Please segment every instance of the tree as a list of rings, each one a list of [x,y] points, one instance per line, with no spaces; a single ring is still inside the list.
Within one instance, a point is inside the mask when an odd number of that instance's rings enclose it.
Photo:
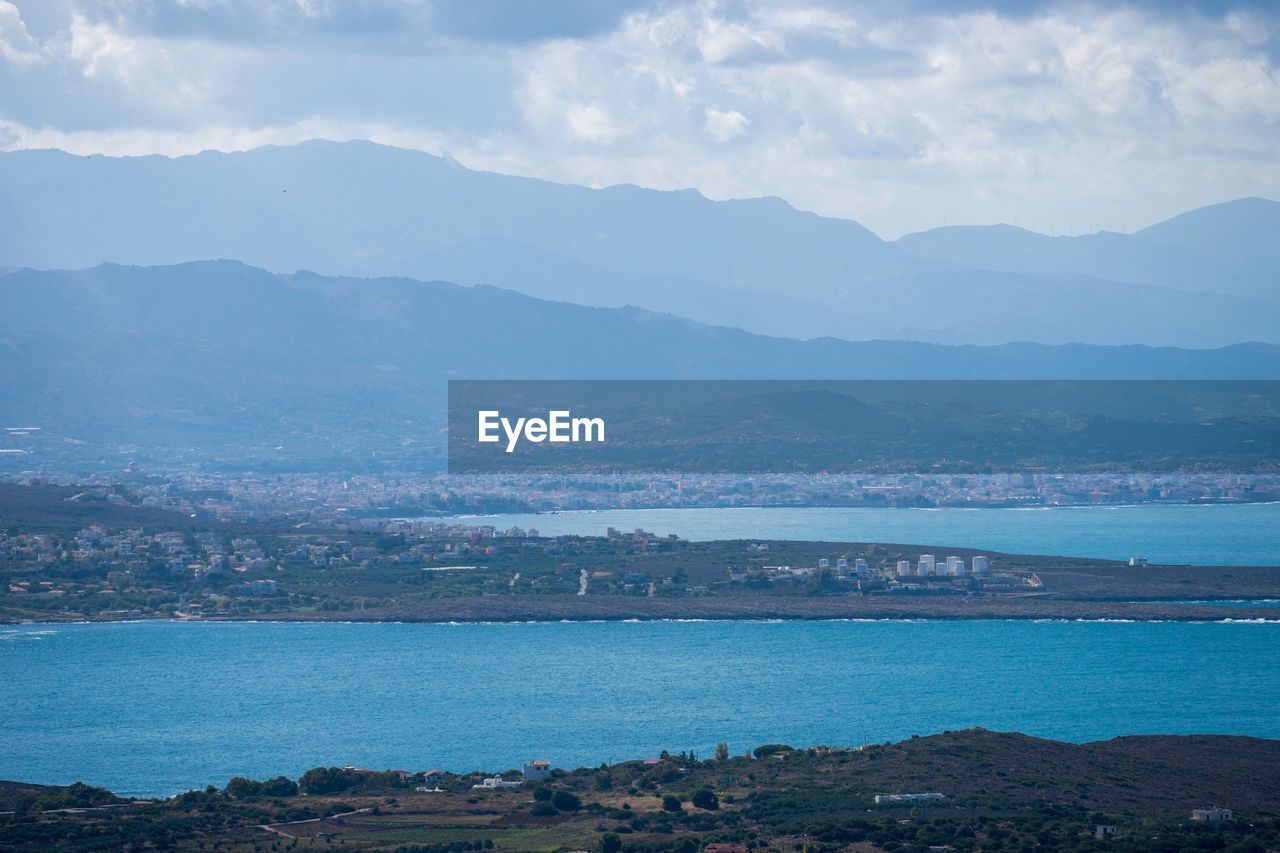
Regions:
[[[760,759],[779,753],[793,751],[793,748],[788,745],[780,744],[765,744],[755,749],[754,754],[755,758]]]
[[[258,798],[262,792],[262,783],[244,777],[236,776],[229,781],[225,789],[227,796],[237,800],[250,800]]]
[[[533,795],[535,801],[543,802],[551,800],[552,795],[552,790],[545,786],[540,786],[534,790]]]
[[[310,795],[333,793],[352,789],[368,782],[371,774],[366,771],[333,767],[317,767],[307,771],[298,781],[299,790]]]
[[[547,816],[557,814],[555,807],[550,802],[544,801],[537,801],[533,806],[531,810],[531,814],[537,816]]]
[[[716,744],[715,755],[716,760],[721,761],[727,760],[729,756],[729,748],[727,742],[722,741]]]
[[[560,811],[568,811],[573,812],[577,811],[582,807],[579,798],[575,795],[565,790],[556,790],[553,794],[550,801],[553,807]]]
[[[671,794],[665,794],[662,800],[662,806],[665,811],[672,812],[681,812],[683,809],[679,798]]]
[[[696,790],[691,797],[690,800],[695,807],[706,810],[713,810],[718,809],[719,802],[717,797],[710,788],[703,787]]]
[[[601,853],[621,853],[622,847],[621,837],[615,833],[605,833],[600,840],[600,849]]]
[[[263,796],[278,797],[291,797],[297,795],[298,791],[298,785],[292,780],[284,776],[278,776],[274,778],[261,783],[261,792]]]

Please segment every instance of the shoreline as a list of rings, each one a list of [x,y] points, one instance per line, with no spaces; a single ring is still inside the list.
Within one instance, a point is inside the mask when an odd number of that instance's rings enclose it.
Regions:
[[[1280,608],[1159,601],[1091,601],[1037,598],[1010,600],[953,596],[923,598],[912,601],[888,600],[889,596],[773,597],[743,595],[689,599],[657,599],[603,596],[592,602],[577,596],[520,596],[518,603],[504,597],[438,600],[409,607],[381,607],[358,611],[301,611],[253,614],[252,618],[210,615],[198,618],[167,616],[118,617],[93,619],[78,618],[0,619],[0,625],[100,624],[138,622],[178,622],[209,623],[264,622],[452,624],[504,624],[582,622],[612,623],[637,622],[925,621],[1104,622],[1280,623]]]
[[[831,503],[797,504],[788,503],[729,506],[707,505],[670,505],[637,507],[629,506],[541,510],[533,509],[521,512],[428,514],[420,516],[376,516],[403,520],[430,519],[479,519],[521,515],[541,516],[593,514],[619,512],[663,512],[685,510],[775,510],[856,509],[898,511],[979,510],[1014,510],[1037,511],[1076,509],[1105,509],[1171,507],[1263,506],[1280,504],[1280,500],[1272,499],[1207,499],[1196,501],[1130,501],[1116,502],[1031,504],[1027,502],[942,503],[931,506],[888,506],[872,504],[849,504]]]

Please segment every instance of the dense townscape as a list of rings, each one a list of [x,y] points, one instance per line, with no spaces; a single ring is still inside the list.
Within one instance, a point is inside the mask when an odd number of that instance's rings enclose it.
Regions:
[[[470,476],[222,473],[201,469],[151,471],[140,465],[107,472],[52,473],[14,472],[0,476],[0,482],[81,484],[106,488],[144,506],[188,514],[199,512],[224,521],[288,521],[342,527],[350,516],[393,516],[683,507],[849,506],[892,507],[1078,506],[1133,503],[1256,502],[1280,500],[1280,476],[1257,474],[1093,474],[885,475],[763,475],[735,477],[712,475],[634,477],[623,475],[474,475]]]

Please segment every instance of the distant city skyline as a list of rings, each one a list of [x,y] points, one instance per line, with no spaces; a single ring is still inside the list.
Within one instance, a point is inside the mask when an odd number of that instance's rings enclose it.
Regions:
[[[468,167],[598,187],[626,182],[660,189],[695,188],[714,199],[776,195],[802,209],[859,221],[886,239],[939,226],[1004,222],[1048,234],[1133,231],[1189,209],[1248,195],[1280,198],[1280,11],[1259,2],[1098,3],[1044,2],[781,3],[768,0],[524,4],[451,0],[120,2],[113,0],[0,0],[0,149],[55,147],[81,154],[179,154],[326,139],[362,138],[452,156]]]

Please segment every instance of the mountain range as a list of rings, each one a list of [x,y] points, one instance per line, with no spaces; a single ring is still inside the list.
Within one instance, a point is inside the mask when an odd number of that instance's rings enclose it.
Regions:
[[[634,306],[718,326],[789,338],[891,339],[943,343],[1112,343],[1209,348],[1249,341],[1280,343],[1279,202],[1249,198],[1196,210],[1132,234],[1049,237],[1006,226],[937,229],[887,243],[856,222],[801,212],[776,197],[714,202],[695,191],[658,191],[626,186],[592,189],[466,169],[451,159],[363,142],[314,142],[233,153],[208,152],[184,157],[81,157],[51,150],[0,153],[0,266],[75,269],[101,264],[162,265],[225,257],[284,274],[308,269],[329,276],[390,276],[492,285],[538,297],[596,307]]]
[[[633,308],[599,308],[542,300],[504,289],[397,278],[362,279],[305,273],[278,274],[237,262],[219,261],[152,267],[101,265],[82,271],[14,270],[0,276],[0,411],[5,425],[42,427],[41,433],[6,439],[13,447],[76,460],[107,460],[135,451],[152,458],[234,464],[277,462],[302,468],[382,462],[404,466],[436,462],[443,445],[445,380],[449,378],[957,378],[1280,379],[1280,346],[1254,343],[1209,350],[1115,346],[1015,344],[985,347],[894,341],[795,340],[770,337]]]

